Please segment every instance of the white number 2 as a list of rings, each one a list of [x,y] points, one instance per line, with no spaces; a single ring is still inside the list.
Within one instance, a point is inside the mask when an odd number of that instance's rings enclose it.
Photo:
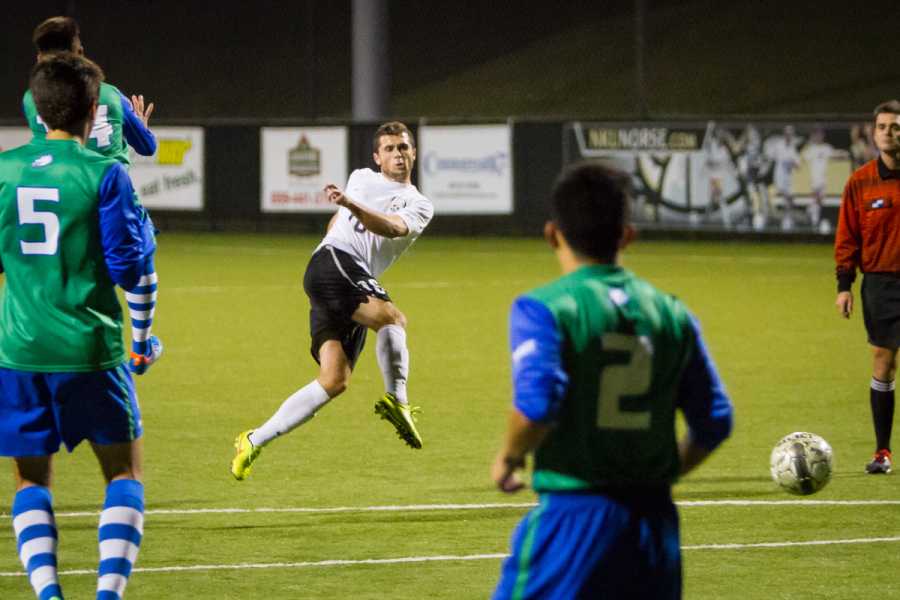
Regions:
[[[651,410],[622,410],[621,402],[623,396],[643,396],[649,390],[652,373],[653,344],[648,337],[611,333],[602,336],[602,344],[605,351],[625,352],[629,353],[629,362],[625,364],[614,364],[603,367],[598,403],[597,427],[601,429],[630,430],[648,430],[651,424]]]
[[[54,212],[36,210],[35,201],[44,201],[59,202],[59,190],[55,188],[22,187],[17,189],[17,197],[18,217],[20,225],[28,225],[32,224],[41,225],[44,230],[44,241],[36,242],[20,241],[20,249],[23,254],[30,255],[53,255],[57,253],[60,228],[58,216]]]

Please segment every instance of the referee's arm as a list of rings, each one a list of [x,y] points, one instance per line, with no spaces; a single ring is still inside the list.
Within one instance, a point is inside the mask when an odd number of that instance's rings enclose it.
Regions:
[[[856,271],[859,265],[861,242],[859,215],[857,208],[857,193],[852,177],[844,189],[839,214],[838,225],[835,237],[835,246],[834,253],[836,265],[837,293],[835,304],[840,314],[845,318],[849,318],[852,312],[853,302],[851,288],[856,276]]]

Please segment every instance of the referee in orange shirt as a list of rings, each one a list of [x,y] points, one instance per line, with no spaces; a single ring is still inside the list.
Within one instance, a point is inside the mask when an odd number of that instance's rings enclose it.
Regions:
[[[889,474],[892,468],[890,442],[895,402],[894,394],[898,347],[900,347],[900,100],[890,100],[877,106],[874,111],[874,140],[880,155],[855,171],[848,180],[843,193],[835,242],[835,254],[838,289],[836,306],[843,317],[849,318],[853,307],[851,288],[858,269],[864,273],[861,291],[864,322],[873,354],[873,375],[870,388],[870,400],[876,440],[875,454],[865,471],[871,474]]]

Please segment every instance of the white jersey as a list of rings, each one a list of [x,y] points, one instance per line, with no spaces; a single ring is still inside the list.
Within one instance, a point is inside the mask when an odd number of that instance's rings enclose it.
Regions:
[[[391,181],[379,173],[367,168],[353,171],[348,179],[344,194],[355,202],[380,212],[399,215],[408,227],[407,235],[391,239],[368,231],[346,207],[339,209],[334,223],[316,250],[326,245],[330,245],[351,255],[362,268],[377,278],[412,245],[433,217],[433,205],[414,185]]]
[[[819,143],[811,142],[805,149],[803,154],[804,160],[808,163],[810,172],[810,182],[813,190],[824,188],[826,184],[826,177],[828,162],[832,154],[832,146],[823,142]]]
[[[768,152],[774,163],[774,183],[777,190],[783,194],[792,194],[793,190],[793,181],[792,174],[798,165],[800,158],[795,145],[793,141],[789,141],[782,136],[771,141],[768,145]]]

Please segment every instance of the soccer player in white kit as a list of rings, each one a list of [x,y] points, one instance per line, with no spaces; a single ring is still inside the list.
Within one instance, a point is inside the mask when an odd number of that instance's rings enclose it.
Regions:
[[[375,404],[376,413],[393,424],[399,436],[412,448],[421,448],[422,440],[416,428],[406,394],[409,360],[405,330],[406,320],[377,279],[419,236],[433,217],[433,206],[410,181],[416,154],[414,140],[408,128],[398,121],[381,125],[374,136],[374,160],[381,170],[359,169],[350,174],[345,191],[330,183],[325,189],[328,200],[340,207],[329,224],[327,234],[313,253],[304,276],[304,288],[310,300],[311,353],[320,366],[318,377],[289,397],[266,423],[254,429],[241,432],[235,441],[236,454],[230,467],[235,479],[244,480],[250,473],[250,467],[266,444],[309,420],[320,408],[347,388],[352,370],[362,350],[368,328],[376,332],[376,356],[385,383],[385,393]]]
[[[809,168],[810,184],[813,198],[808,210],[810,218],[811,228],[816,229],[820,228],[821,212],[825,196],[827,180],[827,171],[828,163],[834,152],[833,147],[825,141],[825,130],[818,126],[812,133],[803,153],[803,157]]]
[[[784,204],[782,223],[782,229],[786,231],[793,229],[793,172],[799,166],[800,158],[796,145],[794,126],[786,125],[783,131],[783,136],[774,140],[770,146],[769,151],[774,163],[774,183],[778,194],[783,198]]]

